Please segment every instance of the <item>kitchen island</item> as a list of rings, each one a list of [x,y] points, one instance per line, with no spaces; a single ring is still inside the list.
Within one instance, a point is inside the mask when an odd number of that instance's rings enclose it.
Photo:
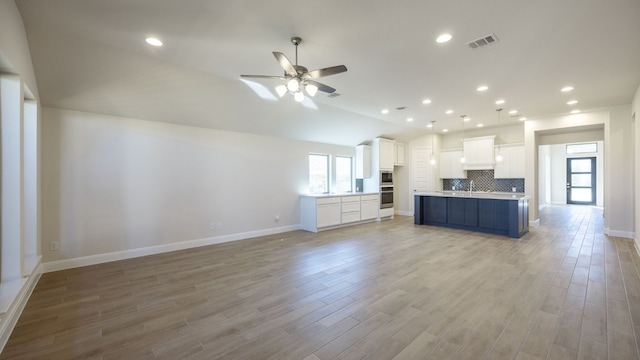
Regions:
[[[518,238],[528,232],[528,216],[529,196],[520,194],[481,192],[445,192],[415,193],[414,200],[414,225],[434,225],[504,235],[514,238]]]

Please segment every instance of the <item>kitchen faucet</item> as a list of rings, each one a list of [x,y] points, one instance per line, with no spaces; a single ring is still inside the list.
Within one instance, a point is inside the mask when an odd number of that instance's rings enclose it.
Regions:
[[[473,180],[470,181],[469,190],[469,195],[472,195],[473,187],[473,182],[474,184]]]

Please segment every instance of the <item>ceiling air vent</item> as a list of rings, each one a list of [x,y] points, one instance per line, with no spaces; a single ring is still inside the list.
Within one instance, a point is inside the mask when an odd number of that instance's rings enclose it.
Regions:
[[[342,95],[341,94],[334,92],[329,94],[328,93],[327,97],[332,98],[338,97]]]
[[[407,109],[407,107],[405,106],[402,106],[394,108],[399,111]]]
[[[475,40],[468,43],[467,44],[470,48],[475,49],[498,42],[499,40],[496,36],[496,35],[492,33],[492,34],[485,36]]]

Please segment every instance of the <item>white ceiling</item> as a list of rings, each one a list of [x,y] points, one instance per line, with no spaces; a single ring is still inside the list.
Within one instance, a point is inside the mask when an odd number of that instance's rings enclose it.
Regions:
[[[42,105],[112,115],[353,146],[381,134],[404,141],[429,133],[426,124],[435,119],[437,132],[445,128],[461,130],[460,114],[473,118],[465,127],[498,125],[495,100],[506,99],[501,125],[519,121],[505,113],[512,108],[530,119],[566,114],[575,107],[584,111],[630,103],[640,81],[640,0],[484,0],[401,1],[325,0],[217,1],[203,0],[16,0],[25,25]],[[264,100],[239,78],[240,74],[282,75],[282,71],[271,52],[282,52],[295,62],[294,48],[289,39],[300,35],[299,63],[311,69],[345,64],[349,71],[319,80],[337,89],[340,96],[332,99],[320,92],[313,100],[317,109],[306,108],[289,96],[275,101]],[[494,32],[500,42],[472,51],[466,43]],[[166,46],[156,49],[143,42],[150,34],[161,39]],[[438,44],[434,39],[444,31],[454,35],[450,43]],[[269,90],[281,83],[277,80],[260,80]],[[559,91],[565,84],[576,87],[570,94]],[[479,94],[475,87],[486,84],[490,90]],[[580,101],[575,106],[565,104],[571,98]],[[422,99],[431,98],[432,104],[422,105]],[[443,114],[449,107],[455,111],[451,116]],[[384,107],[392,110],[386,116],[380,112]],[[406,117],[414,117],[414,123],[406,123]],[[408,110],[393,110],[404,105]]]

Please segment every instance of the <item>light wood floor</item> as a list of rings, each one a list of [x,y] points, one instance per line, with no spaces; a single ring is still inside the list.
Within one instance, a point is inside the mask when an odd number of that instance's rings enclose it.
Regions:
[[[411,216],[314,234],[301,231],[46,274],[42,276],[0,359],[361,359],[639,359],[637,335],[640,331],[640,261],[630,240],[604,236],[602,210],[589,207],[552,206],[541,211],[542,225],[519,239],[425,226],[414,226]]]

